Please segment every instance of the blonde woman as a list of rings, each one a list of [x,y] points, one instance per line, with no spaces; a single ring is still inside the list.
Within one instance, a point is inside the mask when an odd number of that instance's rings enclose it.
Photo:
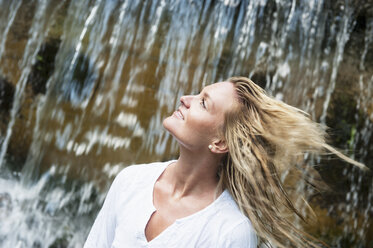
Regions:
[[[357,166],[365,166],[343,156],[325,143],[323,130],[299,110],[267,96],[262,89],[246,78],[238,77],[207,86],[197,95],[183,96],[180,100],[181,105],[172,115],[163,121],[163,126],[179,142],[180,152],[178,160],[131,166],[125,168],[115,179],[91,230],[84,247],[239,247],[257,247],[259,241],[275,247],[318,247],[317,241],[297,228],[290,220],[289,213],[301,216],[292,203],[280,180],[280,172],[296,165],[305,152],[321,152],[328,149]]]

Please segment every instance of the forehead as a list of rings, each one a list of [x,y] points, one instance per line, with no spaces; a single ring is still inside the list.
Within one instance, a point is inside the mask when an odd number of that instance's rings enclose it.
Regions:
[[[212,102],[213,102],[215,108],[217,108],[221,110],[227,110],[232,108],[236,104],[235,89],[233,83],[229,82],[219,82],[207,86],[203,89],[210,97]]]

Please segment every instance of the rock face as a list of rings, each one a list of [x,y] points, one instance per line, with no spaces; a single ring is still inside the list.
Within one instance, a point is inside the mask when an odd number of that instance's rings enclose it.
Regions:
[[[61,41],[60,39],[50,39],[41,46],[39,51],[36,57],[36,61],[33,65],[31,72],[28,78],[28,84],[30,84],[34,95],[41,94],[46,94],[46,86],[47,82],[54,70],[55,66],[55,60],[58,49],[60,45]]]
[[[337,244],[343,247],[363,247],[372,243],[371,235],[372,231],[371,222],[366,220],[372,220],[373,214],[370,210],[370,203],[372,199],[371,193],[373,181],[371,172],[364,173],[350,165],[332,156],[326,156],[320,163],[317,168],[322,178],[329,186],[331,190],[313,196],[311,201],[316,213],[319,217],[319,223],[312,228],[313,232],[318,234],[331,244],[335,243],[335,236],[341,237]],[[340,74],[346,78],[340,81],[338,86],[333,94],[328,112],[327,124],[330,128],[330,139],[331,143],[359,161],[366,161],[367,166],[371,167],[373,142],[371,133],[366,133],[365,139],[363,138],[364,132],[364,126],[369,117],[362,109],[359,109],[356,89],[351,89],[350,84],[350,78],[347,72]],[[355,231],[360,228],[364,226],[364,233]],[[367,153],[361,152],[368,149]],[[357,73],[354,77],[358,77]]]
[[[5,121],[8,118],[9,112],[12,106],[14,93],[14,85],[9,82],[4,78],[0,76],[0,111],[2,112],[1,117],[1,121]]]

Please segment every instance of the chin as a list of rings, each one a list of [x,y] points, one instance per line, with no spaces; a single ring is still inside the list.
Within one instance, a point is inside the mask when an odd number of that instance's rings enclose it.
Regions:
[[[174,138],[180,143],[179,137],[178,137],[177,133],[178,133],[180,129],[180,125],[174,121],[172,116],[165,118],[162,123],[163,126],[165,130],[169,132],[173,137]]]
[[[166,117],[163,121],[162,124],[165,129],[172,134],[172,131],[171,130],[173,125],[172,124],[171,116],[168,116],[170,117]]]

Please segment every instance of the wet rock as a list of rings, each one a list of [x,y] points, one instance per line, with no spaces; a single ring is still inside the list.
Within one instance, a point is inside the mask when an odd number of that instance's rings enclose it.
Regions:
[[[76,55],[74,48],[67,52],[61,51],[64,62],[62,69],[61,67],[57,73],[58,75],[51,86],[53,94],[62,99],[70,102],[74,105],[80,104],[92,95],[96,81],[98,77],[98,72],[89,56],[81,52]],[[60,47],[61,41],[60,39],[50,39],[42,45],[38,54],[27,82],[31,87],[33,95],[41,94],[45,94],[46,92],[48,80],[55,71],[56,57]]]
[[[0,75],[0,111],[8,115],[10,110],[12,106],[14,94],[15,88],[14,90],[14,85],[6,79]],[[1,116],[3,120],[4,115],[2,114]]]
[[[66,234],[64,236],[56,239],[51,246],[48,247],[51,248],[61,248],[68,247],[69,245],[69,239],[70,241],[72,237],[71,233],[70,235]]]
[[[58,96],[62,100],[70,102],[73,106],[77,106],[81,104],[90,98],[94,92],[98,82],[98,72],[93,62],[87,54],[81,53],[75,56],[75,50],[74,52],[68,53],[66,57],[68,63],[65,63],[59,72],[55,83],[52,90],[54,95]]]
[[[49,78],[53,72],[55,67],[55,59],[59,46],[61,42],[59,39],[51,39],[42,45],[36,57],[36,60],[32,68],[31,74],[29,76],[27,83],[31,85],[32,90],[35,95],[40,93],[45,95],[46,89],[46,85]]]
[[[364,172],[334,156],[328,156],[320,162],[317,169],[323,179],[332,190],[324,192],[317,196],[312,200],[319,221],[324,224],[317,226],[313,232],[318,234],[332,245],[337,245],[340,247],[368,247],[373,241],[373,229],[363,225],[364,220],[373,218],[373,212],[370,208],[369,196],[373,179],[371,172]],[[373,153],[373,136],[371,132],[365,131],[371,121],[368,114],[358,102],[364,92],[360,91],[356,85],[361,74],[359,70],[359,62],[350,58],[342,63],[337,77],[335,90],[332,95],[327,117],[326,123],[329,128],[330,139],[330,143],[358,161],[362,162],[372,169]],[[354,225],[366,232],[365,238],[363,240],[352,226]],[[338,243],[332,244],[337,241],[334,237],[340,237]],[[366,151],[364,154],[359,151]],[[355,195],[358,197],[351,197]]]

